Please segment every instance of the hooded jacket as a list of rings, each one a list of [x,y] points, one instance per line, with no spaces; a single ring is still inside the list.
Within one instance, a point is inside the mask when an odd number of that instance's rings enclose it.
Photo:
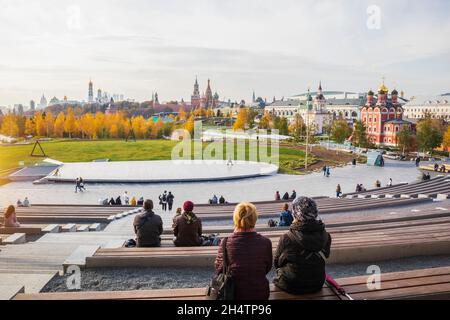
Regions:
[[[288,233],[281,236],[274,258],[274,265],[277,270],[274,282],[276,286],[285,291],[294,294],[314,293],[321,290],[325,281],[325,258],[330,257],[331,237],[326,231],[324,225],[321,221],[315,220],[306,223],[296,222],[292,225]]]
[[[196,217],[195,213],[183,213],[182,215],[178,216],[174,222],[174,235],[176,238],[174,241],[175,246],[184,247],[198,246],[202,245],[202,241],[201,237],[202,233],[202,224],[200,219]]]
[[[137,247],[159,247],[161,243],[160,235],[162,234],[163,230],[163,223],[161,217],[157,215],[152,211],[146,211],[146,212],[139,214],[135,217],[133,225],[137,238]]]

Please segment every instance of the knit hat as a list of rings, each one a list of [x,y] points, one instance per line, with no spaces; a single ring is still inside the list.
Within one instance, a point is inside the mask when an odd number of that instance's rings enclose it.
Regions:
[[[194,203],[190,201],[186,201],[183,205],[183,208],[185,212],[192,212],[194,208]]]
[[[293,203],[292,204],[293,209],[295,218],[304,222],[309,221],[313,221],[317,219],[318,217],[318,211],[317,206],[315,201],[310,198],[304,197],[300,197],[296,199],[295,199]]]

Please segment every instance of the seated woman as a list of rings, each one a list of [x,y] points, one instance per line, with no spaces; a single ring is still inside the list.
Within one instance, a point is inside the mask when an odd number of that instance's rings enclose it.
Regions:
[[[135,197],[133,196],[130,201],[130,205],[134,207],[137,206],[137,201]]]
[[[20,227],[20,224],[17,219],[15,208],[14,206],[10,205],[6,210],[4,216],[4,226],[8,228],[11,228]]]
[[[174,225],[174,229],[173,227],[175,237],[174,244],[179,247],[183,247],[200,246],[203,244],[202,231],[202,225],[201,220],[197,217],[193,211],[194,207],[194,203],[190,201],[186,201],[183,205],[184,212],[179,216],[175,218]]]
[[[324,284],[326,276],[325,271],[325,259],[329,257],[331,244],[331,236],[326,232],[324,224],[318,218],[318,212],[316,203],[311,198],[301,197],[294,201],[293,206],[295,219],[288,233],[287,233],[280,238],[274,258],[274,265],[276,269],[276,275],[273,283],[282,290],[292,294],[302,294],[319,292],[322,288]]]
[[[182,215],[182,210],[181,208],[177,208],[175,213],[175,217],[174,215],[172,222],[173,220],[172,229],[176,228],[175,227],[177,218]]]
[[[280,220],[278,226],[283,227],[291,226],[293,219],[292,213],[289,209],[289,205],[287,204],[286,203],[283,207],[283,210],[280,215]]]
[[[272,244],[270,240],[256,232],[255,227],[258,216],[256,208],[252,203],[241,203],[235,207],[233,218],[235,229],[233,235],[221,241],[226,241],[226,247],[230,271],[234,285],[234,300],[267,300],[270,294],[269,283],[266,276],[270,271],[272,267]],[[218,252],[215,262],[215,273],[218,275],[223,272],[223,253],[222,246],[220,246]]]

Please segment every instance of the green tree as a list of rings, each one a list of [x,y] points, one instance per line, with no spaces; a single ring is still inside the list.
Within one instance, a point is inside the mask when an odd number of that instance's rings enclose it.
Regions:
[[[287,119],[284,117],[275,117],[274,120],[274,129],[275,129],[279,130],[279,134],[282,135],[288,135],[289,133],[289,128]]]
[[[407,152],[411,151],[414,147],[414,138],[410,131],[408,127],[403,127],[401,131],[399,132],[398,137],[398,147],[402,150],[402,154],[406,154],[404,153]]]
[[[364,123],[361,121],[357,121],[354,128],[353,135],[353,144],[356,146],[365,148],[369,145],[366,131],[366,127]]]
[[[420,149],[426,152],[432,153],[434,149],[438,147],[442,144],[443,140],[443,133],[439,127],[430,119],[426,119],[418,123],[417,128],[417,142]]]
[[[331,130],[331,136],[334,141],[340,144],[344,143],[350,136],[352,132],[352,131],[348,124],[346,120],[335,120],[333,124]]]

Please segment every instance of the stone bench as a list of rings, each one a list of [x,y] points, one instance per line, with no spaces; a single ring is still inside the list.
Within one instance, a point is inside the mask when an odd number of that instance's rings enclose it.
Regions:
[[[43,233],[43,231],[41,228],[29,227],[0,227],[0,234],[6,234],[23,233],[27,235],[39,235]]]
[[[21,244],[27,243],[26,242],[26,234],[24,233],[15,233],[5,238],[2,243],[6,245]]]
[[[75,232],[77,231],[77,227],[76,224],[70,223],[72,224],[67,224],[62,227],[61,230],[63,232]]]
[[[368,276],[361,276],[338,279],[336,280],[354,300],[381,300],[440,299],[450,299],[450,267],[437,268],[381,274],[382,289],[369,289],[367,285]],[[87,292],[49,293],[28,294],[18,293],[13,299],[18,300],[205,300],[205,288],[194,288],[192,289],[174,289],[119,291]],[[286,293],[271,285],[269,300],[347,300],[347,298],[339,295],[325,284],[319,293],[300,295],[294,295]]]

